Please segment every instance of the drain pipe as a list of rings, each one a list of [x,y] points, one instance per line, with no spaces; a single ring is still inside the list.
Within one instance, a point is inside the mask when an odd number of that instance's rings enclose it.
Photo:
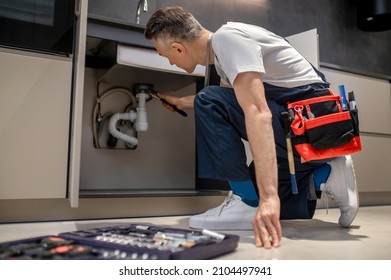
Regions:
[[[137,138],[124,133],[118,130],[116,126],[118,121],[123,120],[128,120],[133,122],[136,120],[137,116],[136,112],[132,111],[131,112],[125,113],[117,113],[115,114],[110,118],[108,130],[112,136],[123,141],[127,143],[131,146],[137,146],[138,144],[138,140]]]
[[[153,90],[153,86],[148,84],[138,84],[134,86],[134,93],[138,101],[137,112],[132,111],[127,113],[117,113],[113,115],[110,119],[109,124],[109,131],[112,136],[125,142],[129,144],[129,146],[133,147],[138,145],[138,140],[137,138],[119,131],[116,126],[118,121],[123,120],[128,120],[135,123],[135,127],[136,131],[147,131],[148,129],[147,113],[146,108],[146,102],[152,98],[149,93]]]

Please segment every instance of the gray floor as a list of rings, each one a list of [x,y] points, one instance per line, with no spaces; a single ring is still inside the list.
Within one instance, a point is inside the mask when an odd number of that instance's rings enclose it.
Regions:
[[[351,260],[372,260],[376,259],[391,260],[391,206],[378,206],[374,207],[361,207],[352,227],[348,229],[341,228],[337,223],[340,210],[333,208],[326,213],[326,209],[318,209],[313,220],[299,220],[283,221],[283,238],[281,247],[268,250],[257,248],[253,245],[253,235],[251,231],[226,232],[240,235],[240,243],[234,252],[221,256],[217,259],[228,260],[247,260],[262,259],[269,260],[273,259],[286,260],[319,260],[323,259],[330,260],[338,260],[342,259]],[[0,242],[2,242],[63,232],[126,223],[150,223],[173,227],[187,228],[188,216],[127,219],[94,220],[34,223],[0,224]]]

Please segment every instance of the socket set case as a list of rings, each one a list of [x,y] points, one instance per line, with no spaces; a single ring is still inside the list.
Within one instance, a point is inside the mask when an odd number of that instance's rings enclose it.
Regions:
[[[169,260],[210,259],[234,251],[239,243],[239,235],[223,234],[207,230],[194,230],[164,227],[145,224],[127,224],[117,226],[105,227],[67,232],[54,236],[46,236],[0,243],[0,259],[56,259],[123,260]]]

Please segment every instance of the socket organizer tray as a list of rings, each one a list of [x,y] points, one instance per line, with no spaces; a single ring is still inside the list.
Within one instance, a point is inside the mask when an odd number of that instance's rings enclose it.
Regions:
[[[0,259],[19,259],[23,260],[30,259],[46,259],[65,260],[69,259],[80,260],[159,260],[194,260],[211,259],[235,250],[239,241],[239,236],[230,234],[224,234],[208,230],[195,230],[163,227],[147,224],[127,224],[123,225],[81,230],[27,239],[18,240],[4,243],[0,243]]]

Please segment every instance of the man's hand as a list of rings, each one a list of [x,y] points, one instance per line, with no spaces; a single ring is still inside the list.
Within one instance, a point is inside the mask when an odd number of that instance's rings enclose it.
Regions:
[[[176,106],[176,108],[181,110],[188,109],[193,109],[194,107],[194,101],[195,95],[184,96],[180,97],[176,96],[163,94],[161,93],[157,93],[157,96],[165,100],[171,104],[163,104],[165,108],[166,108],[171,111],[175,111],[172,105]]]
[[[254,216],[253,224],[255,243],[256,247],[263,247],[267,249],[274,247],[279,247],[281,242],[282,234],[282,230],[279,218],[280,216],[280,201],[278,197],[274,198],[270,198],[265,201],[261,201],[257,212],[255,218]]]
[[[163,99],[167,101],[170,104],[164,103],[162,103],[165,108],[173,112],[174,112],[174,107],[172,106],[176,106],[179,109],[181,109],[178,104],[180,98],[175,96],[167,95],[159,93],[157,93],[157,95],[158,97]]]

